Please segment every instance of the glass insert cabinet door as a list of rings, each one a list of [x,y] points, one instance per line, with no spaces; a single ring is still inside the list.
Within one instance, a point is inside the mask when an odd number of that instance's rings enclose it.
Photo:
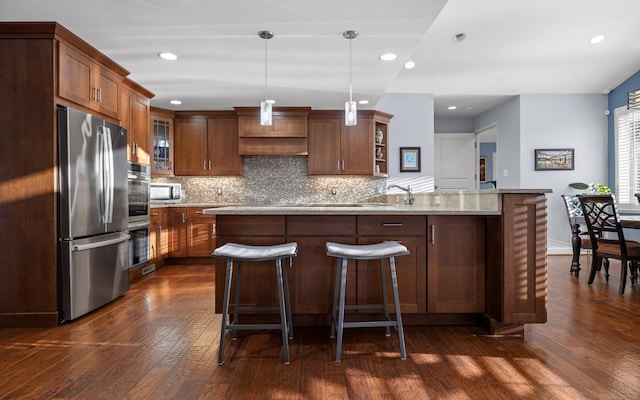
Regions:
[[[173,175],[173,137],[172,120],[153,116],[152,122],[153,120],[153,151],[152,174],[157,175]]]

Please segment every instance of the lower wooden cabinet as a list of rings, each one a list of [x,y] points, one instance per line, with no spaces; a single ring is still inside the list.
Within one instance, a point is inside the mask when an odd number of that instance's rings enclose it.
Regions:
[[[243,215],[233,216],[225,215],[217,217],[217,231],[222,234],[216,238],[218,247],[230,242],[251,245],[270,245],[285,243],[285,216],[247,216]],[[240,306],[278,306],[275,261],[263,261],[242,263]],[[221,313],[226,269],[226,259],[216,259],[215,282],[215,313]],[[230,289],[235,292],[235,283]],[[292,271],[288,267],[287,272]],[[239,273],[236,269],[233,273]]]
[[[162,263],[167,258],[169,249],[169,215],[166,208],[157,208],[151,210],[150,217],[150,263]]]
[[[210,257],[216,246],[216,238],[215,234],[216,226],[216,220],[214,215],[206,215],[202,213],[202,208],[188,208],[187,213],[186,252],[188,257]]]
[[[389,240],[398,242],[406,246],[410,254],[397,257],[395,259],[401,309],[402,313],[422,313],[426,312],[427,259],[425,242],[426,220],[425,216],[372,215],[372,216],[358,216],[358,244],[371,244]],[[382,304],[382,292],[380,268],[380,260],[357,260],[357,304]],[[387,288],[387,303],[393,311],[393,297],[390,274],[388,266],[388,260],[384,260]]]
[[[427,220],[428,287],[427,312],[432,313],[479,313],[485,311],[485,216],[429,216]]]
[[[190,207],[178,207],[176,208],[169,208],[169,224],[171,228],[169,238],[169,257],[179,258],[190,257],[209,257],[216,246],[216,238],[215,234],[216,224],[216,219],[214,215],[206,215],[202,213],[202,208]]]
[[[356,216],[317,216],[287,216],[287,242],[298,242],[298,255],[294,261],[294,266],[290,271],[289,279],[292,296],[292,308],[294,313],[330,315],[333,298],[333,289],[336,259],[326,255],[326,242],[330,241],[348,244],[356,244]],[[346,303],[355,305],[356,299],[356,266],[348,269]]]

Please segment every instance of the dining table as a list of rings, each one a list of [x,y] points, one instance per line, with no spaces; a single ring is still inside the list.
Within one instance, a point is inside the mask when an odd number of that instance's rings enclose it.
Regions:
[[[580,265],[579,258],[582,245],[580,236],[589,234],[585,231],[581,231],[581,226],[587,225],[583,216],[575,216],[569,218],[571,226],[572,238],[573,257],[570,272],[575,275],[578,276],[580,269]],[[640,215],[621,215],[621,223],[623,228],[632,229],[640,229]]]

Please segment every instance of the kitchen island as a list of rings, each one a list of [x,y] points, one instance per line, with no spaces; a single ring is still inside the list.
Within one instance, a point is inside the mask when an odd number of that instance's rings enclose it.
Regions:
[[[417,196],[414,205],[406,205],[401,202],[378,203],[250,205],[221,206],[204,209],[202,213],[216,215],[216,246],[231,242],[258,245],[265,245],[296,241],[300,248],[289,275],[295,325],[328,325],[332,298],[334,259],[326,257],[324,245],[327,241],[356,244],[366,244],[389,240],[399,240],[411,251],[411,255],[397,258],[401,308],[405,324],[478,324],[493,334],[522,334],[526,323],[545,323],[547,318],[547,254],[546,189],[517,189],[511,190],[455,191],[435,192]],[[381,301],[379,268],[375,261],[358,260],[356,267],[349,270],[347,301],[353,303],[376,303]],[[271,275],[273,269],[257,263],[243,267],[243,290],[240,301],[244,305],[275,303],[275,280]],[[224,260],[216,260],[216,312],[220,312],[224,277]]]

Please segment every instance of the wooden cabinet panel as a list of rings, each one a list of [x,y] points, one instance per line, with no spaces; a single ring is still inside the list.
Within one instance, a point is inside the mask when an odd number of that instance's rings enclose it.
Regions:
[[[547,215],[546,196],[543,194],[535,196],[531,195],[505,194],[503,198],[503,218],[502,222],[503,240],[503,249],[502,276],[504,288],[501,324],[544,323],[547,319],[546,286],[547,262],[546,252],[547,246]]]
[[[155,208],[151,210],[150,217],[150,263],[159,263],[167,258],[169,246],[169,214],[167,208]]]
[[[216,219],[217,230],[226,236],[245,236],[251,234],[257,236],[285,236],[285,216],[279,215],[218,215]]]
[[[91,104],[94,95],[92,85],[92,71],[93,61],[82,53],[61,42],[59,44],[58,66],[59,70],[58,83],[58,95],[61,97],[88,108],[91,108]]]
[[[485,219],[481,216],[428,216],[428,225],[427,251],[428,257],[428,313],[466,313],[485,312]]]
[[[372,120],[366,119],[359,119],[358,125],[350,127],[345,126],[341,126],[342,131],[341,136],[341,153],[343,161],[342,174],[355,175],[373,175],[374,169],[374,152],[373,147],[374,137]]]
[[[255,116],[240,116],[238,119],[239,126],[238,137],[290,137],[294,138],[298,137],[303,138],[307,137],[307,116],[295,116],[273,115],[271,126],[261,126],[258,114]]]
[[[259,107],[236,107],[236,112],[238,116],[238,134],[239,142],[238,147],[240,155],[308,155],[307,132],[308,128],[307,121],[310,107],[302,107],[274,108],[271,126],[260,126]]]
[[[134,162],[144,164],[149,164],[151,160],[149,131],[150,127],[150,102],[149,98],[152,94],[126,78],[120,92],[120,125],[127,128],[128,160]]]
[[[354,236],[357,232],[357,217],[349,215],[336,216],[312,215],[296,215],[287,217],[286,224],[287,235],[315,235],[313,236],[329,235],[334,237],[336,242],[338,240],[337,236]]]
[[[402,313],[426,313],[426,302],[427,268],[425,238],[416,236],[394,236],[384,237],[360,236],[357,244],[369,244],[378,243],[385,240],[396,240],[406,246],[411,254],[396,257],[395,260],[401,309]],[[379,260],[357,260],[357,304],[382,304],[382,290]],[[388,264],[388,259],[384,260],[387,287],[387,301],[391,311],[393,309],[393,297],[390,274]]]
[[[308,163],[308,170],[309,174],[324,174],[335,175],[340,174],[341,168],[340,135],[340,128],[342,120],[334,118],[329,119],[309,119],[309,131],[308,144],[309,148]]]
[[[168,208],[169,220],[169,242],[168,257],[183,258],[187,256],[186,248],[187,226],[187,217],[186,208]]]
[[[426,227],[425,216],[403,215],[368,215],[358,217],[358,234],[363,235],[380,235],[392,237],[395,236],[405,236],[409,235],[416,236],[424,236]]]
[[[238,154],[237,122],[236,118],[189,118],[181,119],[176,118],[174,123],[175,127],[175,175],[244,175],[243,157]]]
[[[186,237],[187,243],[187,257],[210,257],[216,246],[215,234],[216,224],[216,220],[214,215],[204,215],[201,208],[187,208],[187,233]]]
[[[330,315],[333,298],[333,289],[335,273],[336,258],[326,256],[326,241],[336,241],[347,244],[356,244],[355,236],[343,237],[314,235],[310,236],[287,236],[287,242],[298,242],[298,256],[294,259],[293,268],[289,270],[289,279],[293,313],[308,314],[321,314]],[[348,268],[346,304],[356,304],[356,272],[355,263]],[[313,229],[309,229],[306,234],[313,234]]]
[[[238,147],[238,122],[236,118],[208,118],[208,152],[211,163],[210,175],[244,175],[244,168],[243,157],[239,154]]]
[[[358,125],[351,127],[344,126],[344,122],[341,111],[319,111],[312,113],[309,119],[309,144],[308,171],[309,175],[343,174],[348,175],[368,175],[387,176],[387,166],[386,162],[387,152],[386,144],[375,145],[375,131],[379,129],[384,131],[385,140],[388,136],[387,125],[392,116],[375,111],[360,111]]]
[[[119,100],[119,89],[122,77],[96,62],[90,57],[63,42],[59,42],[58,57],[58,96],[116,119],[120,116],[118,112]]]
[[[251,245],[271,245],[285,243],[285,216],[221,215],[216,217],[217,226],[216,230],[219,234],[216,238],[218,247],[230,242]],[[241,274],[242,285],[241,289],[240,302],[241,306],[274,306],[278,305],[277,296],[275,261],[243,263]],[[222,299],[226,267],[226,260],[217,258],[215,278],[216,285],[215,298],[215,307],[217,314],[222,311]],[[294,269],[297,262],[294,258]],[[232,285],[232,290],[235,290],[235,285]],[[239,273],[236,268],[235,273]]]
[[[121,77],[102,67],[98,67],[96,73],[97,76],[95,84],[97,93],[97,97],[95,109],[103,114],[116,118],[118,118],[119,89],[122,79]]]
[[[195,119],[176,119],[174,123],[175,129],[175,138],[176,146],[174,155],[175,159],[175,175],[208,175],[207,163],[208,159],[207,134],[207,120],[203,118]]]

